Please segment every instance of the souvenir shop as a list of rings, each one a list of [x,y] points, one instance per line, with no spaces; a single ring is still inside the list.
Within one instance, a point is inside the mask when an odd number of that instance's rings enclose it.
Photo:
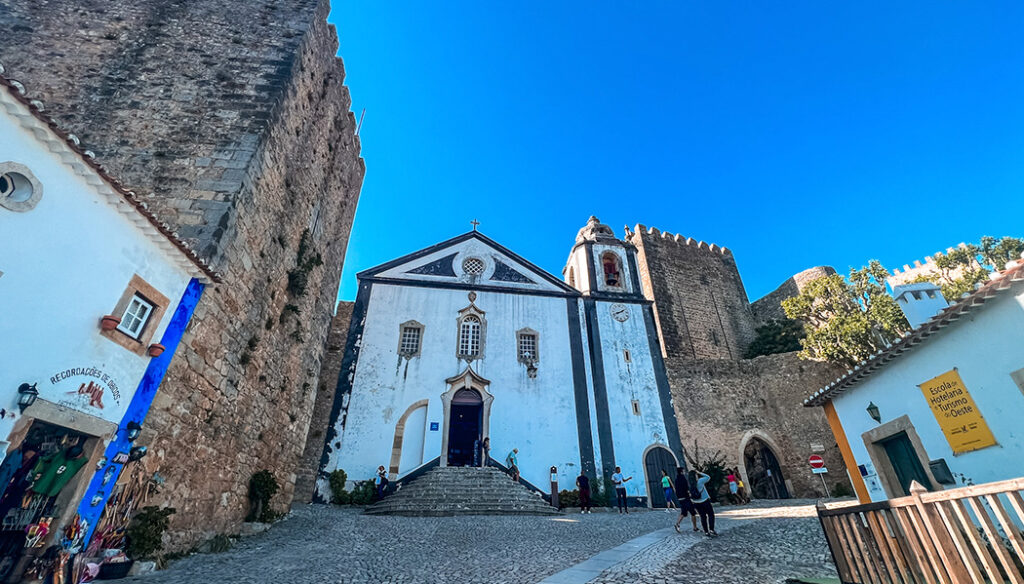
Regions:
[[[77,508],[86,487],[93,474],[90,470],[102,454],[103,444],[99,437],[37,419],[30,419],[16,445],[13,440],[0,467],[0,582],[42,581],[45,574],[69,558],[69,551],[80,545],[83,537],[77,517]]]

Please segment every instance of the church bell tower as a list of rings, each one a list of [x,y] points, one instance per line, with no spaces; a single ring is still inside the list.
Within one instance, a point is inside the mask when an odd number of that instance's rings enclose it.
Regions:
[[[636,250],[634,246],[615,237],[611,228],[603,224],[592,215],[585,226],[578,232],[566,266],[563,271],[564,282],[582,292],[586,296],[609,299],[621,299],[642,297],[637,267]]]

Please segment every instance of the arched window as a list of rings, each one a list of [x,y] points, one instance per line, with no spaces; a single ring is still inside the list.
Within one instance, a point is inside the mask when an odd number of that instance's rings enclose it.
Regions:
[[[622,265],[618,255],[612,252],[606,252],[602,257],[602,263],[605,281],[606,285],[613,287],[622,287]]]
[[[460,325],[458,357],[470,359],[476,358],[480,356],[481,336],[481,321],[479,317],[470,313],[462,319]]]
[[[568,282],[569,286],[576,287],[576,282],[574,268],[570,265],[568,273]]]

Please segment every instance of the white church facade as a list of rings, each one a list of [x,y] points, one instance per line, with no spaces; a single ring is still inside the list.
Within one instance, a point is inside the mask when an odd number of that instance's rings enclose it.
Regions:
[[[581,469],[593,479],[609,478],[616,466],[635,479],[627,483],[629,496],[657,504],[661,503],[660,472],[685,464],[651,305],[640,290],[635,247],[616,238],[608,227],[593,218],[578,234],[561,281],[475,230],[358,274],[359,286],[320,469],[317,497],[329,500],[328,473],[343,468],[351,481],[369,479],[382,464],[393,481],[429,466],[464,466],[481,464],[481,440],[490,438],[490,458],[502,464],[512,448],[518,449],[518,465],[525,481],[546,491],[551,467],[556,466],[560,488],[571,488]]]

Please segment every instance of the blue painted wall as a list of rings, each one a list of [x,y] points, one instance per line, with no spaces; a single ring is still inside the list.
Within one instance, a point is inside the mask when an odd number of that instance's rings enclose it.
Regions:
[[[143,424],[158,389],[164,377],[204,289],[204,284],[193,278],[189,283],[160,342],[166,349],[159,357],[152,358],[119,426],[116,437],[108,446],[105,452],[107,463],[95,471],[88,489],[78,507],[78,513],[82,520],[87,522],[86,543],[90,539],[113,488],[124,466],[111,462],[118,453],[127,453],[133,445],[127,440],[125,427],[132,420]],[[104,485],[103,478],[111,466],[114,471]]]

